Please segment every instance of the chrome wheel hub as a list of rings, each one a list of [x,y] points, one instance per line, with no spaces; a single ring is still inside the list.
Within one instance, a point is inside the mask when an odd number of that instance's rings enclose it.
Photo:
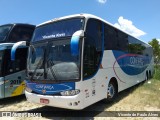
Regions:
[[[111,84],[109,84],[108,89],[108,96],[111,98],[114,96],[115,92],[114,86]]]

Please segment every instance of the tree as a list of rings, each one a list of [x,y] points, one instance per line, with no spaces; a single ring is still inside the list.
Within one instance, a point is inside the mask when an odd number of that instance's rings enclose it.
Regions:
[[[155,38],[153,39],[151,39],[153,40],[148,43],[152,46],[153,50],[154,60],[156,65],[160,63],[160,45],[159,41]]]

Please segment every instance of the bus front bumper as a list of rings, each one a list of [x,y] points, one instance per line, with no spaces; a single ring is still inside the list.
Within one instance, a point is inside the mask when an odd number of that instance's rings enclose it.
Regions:
[[[28,101],[32,103],[36,103],[44,105],[56,107],[70,109],[80,110],[83,109],[82,100],[79,95],[71,96],[59,96],[43,95],[31,93],[25,90],[25,93],[27,100]]]

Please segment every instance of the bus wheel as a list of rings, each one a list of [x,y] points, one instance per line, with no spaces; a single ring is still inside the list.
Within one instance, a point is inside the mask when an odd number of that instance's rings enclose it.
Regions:
[[[117,94],[117,90],[116,86],[114,82],[110,82],[108,86],[107,96],[107,100],[108,102],[112,102],[115,98]]]

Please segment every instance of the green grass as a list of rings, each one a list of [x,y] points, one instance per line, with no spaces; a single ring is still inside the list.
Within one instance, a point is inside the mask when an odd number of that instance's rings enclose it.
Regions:
[[[159,65],[155,66],[155,73],[153,77],[155,79],[160,81],[160,65],[158,66]]]
[[[159,98],[160,92],[160,80],[154,79],[149,79],[151,80],[147,81],[135,91],[136,93],[139,97],[140,99],[141,97],[140,102],[140,103],[144,105],[144,106],[148,105],[149,106],[155,107],[159,109],[160,109],[160,96]]]

